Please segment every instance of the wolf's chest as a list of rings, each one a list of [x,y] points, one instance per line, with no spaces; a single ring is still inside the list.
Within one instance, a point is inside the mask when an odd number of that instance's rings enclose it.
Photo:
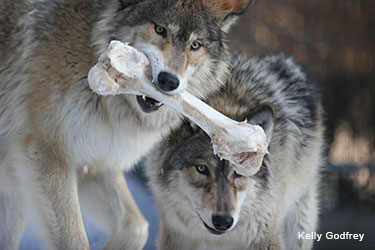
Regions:
[[[142,130],[130,122],[123,127],[114,128],[98,123],[90,123],[84,130],[74,131],[68,135],[69,139],[67,141],[71,144],[67,146],[71,150],[70,154],[78,167],[87,165],[89,169],[93,167],[102,169],[103,168],[111,168],[125,170],[129,170],[142,156],[146,154],[155,143],[161,138],[160,133],[156,132],[149,132]]]

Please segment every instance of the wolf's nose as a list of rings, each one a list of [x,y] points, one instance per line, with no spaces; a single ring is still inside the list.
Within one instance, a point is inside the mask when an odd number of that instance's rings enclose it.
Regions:
[[[167,72],[160,72],[158,76],[158,82],[157,84],[160,89],[167,92],[172,91],[178,88],[179,86],[179,79],[175,76]]]
[[[233,224],[233,217],[232,217],[229,215],[213,215],[212,217],[212,221],[215,228],[220,231],[225,231],[229,229]]]

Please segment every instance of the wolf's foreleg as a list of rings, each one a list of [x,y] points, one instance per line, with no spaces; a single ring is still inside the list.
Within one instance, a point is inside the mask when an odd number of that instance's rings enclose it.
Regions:
[[[184,242],[184,238],[183,235],[176,233],[172,230],[167,228],[163,221],[161,221],[160,230],[158,238],[158,250],[185,250],[196,249],[197,247],[192,241],[186,242]]]
[[[142,250],[148,238],[148,223],[139,210],[129,190],[124,177],[122,171],[109,170],[92,176],[87,176],[80,185],[80,197],[82,194],[82,203],[84,207],[84,213],[87,210],[89,217],[95,216],[95,221],[99,222],[109,232],[109,240],[103,249],[110,250]]]
[[[270,250],[290,250],[286,248],[285,248],[282,243],[280,239],[282,237],[279,235],[273,235],[275,236],[267,235],[263,235],[263,239],[258,240],[254,243],[251,246],[248,250],[261,250],[265,249]]]
[[[274,207],[273,209],[269,210],[264,214],[256,219],[253,223],[257,228],[254,241],[251,244],[249,250],[261,250],[265,249],[270,250],[290,250],[285,245],[283,241],[282,228],[282,218],[277,208]]]
[[[75,250],[83,250],[90,249],[89,244],[84,227],[78,199],[77,182],[77,175],[75,169],[69,167],[65,160],[65,156],[55,147],[33,144],[29,149],[28,153],[29,157],[32,161],[33,166],[33,180],[35,188],[33,200],[35,201],[35,205],[43,224],[47,231],[46,239],[49,244],[48,249]]]
[[[23,195],[21,190],[19,190],[19,185],[17,181],[10,171],[11,169],[9,163],[5,161],[0,164],[0,232],[0,249],[5,250],[14,250],[18,249],[18,245],[21,238],[25,229],[27,222],[27,209]]]
[[[297,202],[294,207],[288,215],[285,220],[285,230],[284,235],[287,248],[291,250],[308,250],[312,249],[313,245],[313,239],[305,239],[299,238],[298,234],[305,233],[311,233],[316,231],[316,227],[318,219],[317,198],[316,196],[317,194],[316,188],[312,188],[301,197]]]

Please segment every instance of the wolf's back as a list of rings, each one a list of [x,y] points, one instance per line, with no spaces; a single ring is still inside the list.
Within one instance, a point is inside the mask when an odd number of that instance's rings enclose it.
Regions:
[[[251,110],[256,111],[257,107],[265,103],[271,103],[275,109],[275,125],[270,147],[281,149],[282,147],[287,146],[296,152],[290,152],[288,153],[299,154],[313,141],[321,137],[322,127],[322,112],[320,102],[320,96],[315,81],[308,78],[308,74],[290,58],[280,55],[261,58],[248,58],[244,56],[234,55],[232,62],[232,74],[225,87],[217,94],[208,98],[210,105],[235,119],[239,120],[244,118],[243,114]]]

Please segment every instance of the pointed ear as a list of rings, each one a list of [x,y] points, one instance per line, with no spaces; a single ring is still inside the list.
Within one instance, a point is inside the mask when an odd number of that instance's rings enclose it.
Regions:
[[[168,137],[168,146],[171,148],[175,146],[178,143],[186,138],[190,137],[193,135],[198,133],[198,132],[202,130],[193,122],[189,119],[185,117],[180,123],[180,125],[177,129],[172,130]]]
[[[248,121],[248,123],[254,125],[258,125],[262,127],[265,133],[267,138],[267,142],[270,143],[274,126],[275,117],[275,109],[273,105],[269,103],[264,103],[266,104],[261,105],[257,110],[247,117]]]
[[[238,18],[238,16],[242,14],[249,8],[254,4],[255,0],[210,0],[214,13],[217,17],[221,27],[224,32],[228,32],[231,26],[235,23]]]

